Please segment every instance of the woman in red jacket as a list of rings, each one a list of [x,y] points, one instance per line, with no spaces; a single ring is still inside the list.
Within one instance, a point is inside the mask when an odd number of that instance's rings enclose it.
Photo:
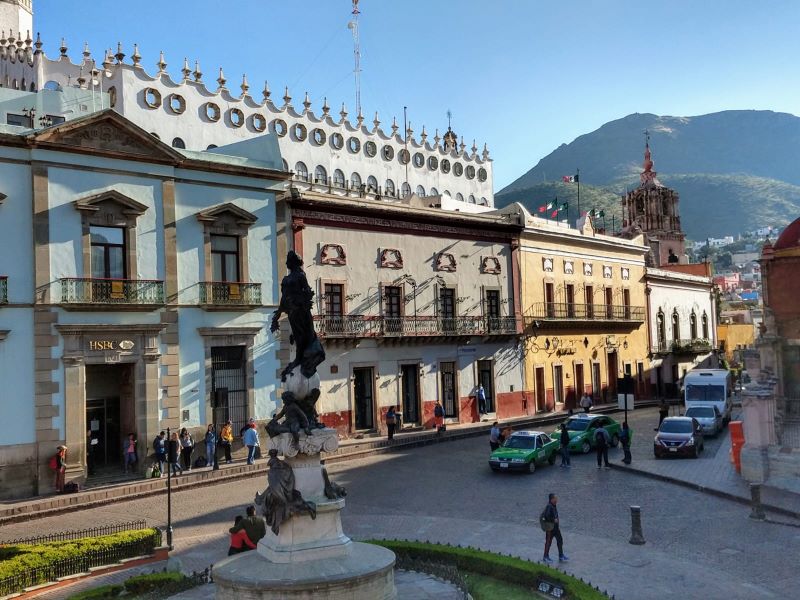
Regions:
[[[251,550],[256,548],[256,546],[250,539],[244,529],[240,529],[239,531],[230,534],[230,546],[228,554],[229,556],[235,554]],[[234,528],[244,518],[239,514],[235,519]]]

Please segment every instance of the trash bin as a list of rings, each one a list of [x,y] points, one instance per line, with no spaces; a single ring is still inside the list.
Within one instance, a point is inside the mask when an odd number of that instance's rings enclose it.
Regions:
[[[731,443],[730,457],[737,473],[741,473],[741,450],[745,442],[743,430],[743,425],[742,421],[731,421],[729,424]]]

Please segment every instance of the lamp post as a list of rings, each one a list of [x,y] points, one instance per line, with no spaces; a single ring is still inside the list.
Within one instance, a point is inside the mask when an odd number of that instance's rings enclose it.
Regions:
[[[167,535],[167,546],[171,552],[173,549],[173,534],[171,508],[171,489],[172,467],[171,456],[169,450],[169,446],[171,442],[171,432],[169,426],[167,429],[167,456],[168,460],[167,497],[167,527],[166,531]]]

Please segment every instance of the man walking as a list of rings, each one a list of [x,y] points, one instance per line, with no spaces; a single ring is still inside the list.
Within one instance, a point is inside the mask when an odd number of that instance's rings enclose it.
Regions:
[[[624,454],[624,458],[621,460],[626,464],[630,464],[632,461],[632,457],[630,449],[631,437],[630,433],[630,429],[627,421],[624,421],[622,427],[620,434],[620,442],[621,442]]]
[[[560,426],[560,439],[561,467],[567,468],[571,467],[570,460],[570,452],[569,448],[570,438],[569,433],[565,424],[563,422]]]
[[[479,417],[486,414],[486,397],[484,388],[482,384],[479,384],[477,390],[476,394],[478,403]]]
[[[556,494],[550,493],[548,499],[548,503],[540,517],[541,524],[546,533],[543,562],[548,563],[553,562],[549,555],[551,545],[554,538],[555,538],[559,555],[559,562],[565,562],[569,560],[563,550],[563,539],[560,530],[559,514],[557,507],[558,498]]]
[[[492,453],[500,447],[500,438],[501,432],[497,421],[495,421],[492,426],[490,430],[490,436],[489,441]]]
[[[593,405],[592,399],[588,393],[584,392],[583,396],[581,397],[580,404],[581,408],[583,409],[585,413],[589,413]]]
[[[611,468],[608,461],[608,446],[610,439],[608,432],[602,425],[599,425],[594,433],[594,437],[597,460],[597,468],[600,469],[603,465],[607,468]]]
[[[258,448],[259,444],[258,434],[254,420],[248,424],[248,425],[244,432],[243,441],[248,450],[247,460],[247,464],[251,465],[255,463],[256,448]]]

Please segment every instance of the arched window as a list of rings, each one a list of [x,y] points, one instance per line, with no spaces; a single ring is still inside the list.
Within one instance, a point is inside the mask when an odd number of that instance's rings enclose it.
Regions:
[[[476,202],[475,196],[474,195],[470,195],[469,198],[469,203],[471,204],[475,204]]]
[[[429,192],[429,195],[432,196],[438,196],[439,194],[438,190],[434,187],[432,187]]]
[[[297,178],[304,181],[308,181],[309,176],[307,166],[302,162],[297,162],[294,169]]]
[[[210,144],[209,146],[208,144],[207,150],[211,150],[217,148],[218,146],[214,144]]]
[[[360,188],[362,184],[362,180],[359,174],[355,172],[351,175],[350,181],[351,185],[351,188],[356,189],[356,190]]]
[[[425,190],[423,186],[419,185],[418,185],[416,189],[416,195],[419,197],[425,197]]]
[[[666,345],[666,337],[665,320],[663,311],[659,310],[657,314],[657,338],[658,348],[661,350],[665,349]]]
[[[697,322],[696,315],[693,310],[690,316],[690,338],[693,340],[697,339]]]
[[[681,339],[680,336],[680,321],[679,316],[676,309],[672,314],[672,338],[674,342],[676,342]]]
[[[378,191],[378,184],[377,179],[373,176],[369,176],[367,180],[367,190],[374,193]]]
[[[284,159],[282,159],[282,164],[283,170],[288,172],[289,170],[287,161]]]
[[[333,185],[337,187],[345,187],[345,178],[344,174],[341,170],[337,169],[333,173]]]
[[[180,149],[185,149],[186,147],[184,142],[181,138],[177,137],[172,140],[172,147]]]
[[[452,197],[451,192],[450,194],[449,190],[444,190],[442,193],[442,195],[446,195]]]
[[[327,171],[323,166],[319,165],[315,169],[314,182],[320,184],[327,184]]]
[[[457,193],[456,196],[456,200],[460,202],[464,202],[464,198],[462,194],[461,193]]]
[[[479,205],[484,206],[488,206],[488,203],[486,198],[482,196],[479,202]]]
[[[402,198],[406,198],[410,196],[411,194],[411,188],[407,181],[402,184],[401,191],[401,196]]]
[[[394,195],[395,193],[395,185],[392,179],[387,179],[385,182],[384,188],[386,196],[387,195]]]
[[[160,136],[156,133],[155,132],[151,132],[150,135],[151,135],[155,138],[160,140]]]
[[[709,332],[708,317],[704,310],[702,317],[702,327],[703,339],[710,340]]]

